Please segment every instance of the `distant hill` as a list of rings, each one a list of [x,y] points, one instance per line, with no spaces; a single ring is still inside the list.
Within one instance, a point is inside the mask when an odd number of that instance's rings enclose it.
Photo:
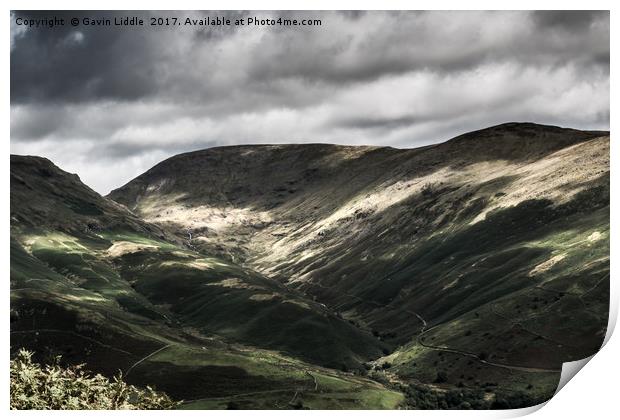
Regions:
[[[148,220],[180,236],[190,228],[193,246],[251,267],[308,294],[389,343],[402,346],[386,359],[395,374],[427,382],[435,379],[438,368],[434,367],[439,346],[456,350],[442,353],[449,383],[502,382],[508,366],[522,367],[513,373],[536,376],[553,388],[562,362],[582,358],[595,352],[602,342],[607,321],[609,255],[609,133],[577,130],[526,123],[509,123],[462,135],[445,143],[409,150],[389,148],[322,145],[274,145],[221,147],[174,156],[108,195]]]
[[[15,156],[11,160],[12,302],[12,344],[60,347],[61,336],[83,337],[80,346],[62,351],[83,359],[85,342],[119,346],[118,355],[104,360],[93,343],[88,362],[131,371],[136,384],[160,384],[172,398],[196,399],[207,382],[179,391],[183,374],[209,379],[210,388],[226,390],[210,398],[232,396],[232,388],[259,393],[246,407],[264,407],[279,403],[263,399],[265,389],[299,387],[316,408],[338,406],[347,396],[311,391],[318,375],[327,375],[358,391],[349,404],[421,407],[422,392],[431,392],[444,399],[465,389],[477,395],[473,406],[520,406],[549,398],[557,387],[562,363],[592,355],[601,345],[607,324],[609,289],[609,133],[568,129],[527,123],[508,123],[459,136],[444,143],[415,149],[317,144],[223,146],[169,157],[104,199],[45,159]],[[283,352],[291,369],[273,366],[274,351]],[[185,366],[177,376],[166,380],[173,363]],[[55,334],[56,318],[63,319],[64,332]],[[370,403],[365,390],[381,398]],[[139,360],[153,351],[157,353],[144,363]],[[385,386],[361,377],[367,374]],[[354,376],[327,368],[352,371]],[[212,344],[217,351],[203,353]]]

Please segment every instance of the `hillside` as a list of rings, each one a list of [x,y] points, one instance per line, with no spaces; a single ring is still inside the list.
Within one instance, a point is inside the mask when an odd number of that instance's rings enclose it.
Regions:
[[[600,347],[607,327],[609,292],[609,133],[577,130],[526,123],[509,123],[469,133],[440,144],[413,149],[317,144],[261,145],[219,147],[173,156],[103,198],[43,157],[11,156],[11,348],[33,350],[38,361],[59,353],[67,363],[86,363],[89,369],[111,377],[121,369],[128,384],[157,387],[188,408],[391,408],[518,407],[546,400],[555,392],[563,362],[590,356]]]
[[[396,380],[434,382],[439,374],[447,385],[504,387],[549,396],[556,387],[562,362],[586,357],[599,349],[607,323],[609,265],[609,133],[581,131],[533,124],[510,123],[462,135],[443,144],[407,150],[389,148],[322,145],[265,145],[214,148],[171,157],[108,196],[141,217],[161,227],[198,250],[256,270],[314,298],[363,329],[400,348],[376,363],[388,366],[386,375]]]
[[[40,361],[59,353],[67,363],[87,363],[89,369],[111,376],[121,370],[129,383],[156,386],[176,399],[195,400],[202,404],[227,404],[234,395],[260,391],[271,386],[282,391],[245,404],[272,404],[308,387],[306,402],[318,408],[350,404],[340,399],[356,401],[362,405],[390,407],[400,401],[399,395],[369,380],[345,376],[340,370],[358,369],[364,361],[387,353],[389,346],[338,317],[328,309],[279,283],[251,270],[217,258],[199,254],[154,225],[144,222],[121,206],[100,196],[81,183],[78,177],[64,172],[44,158],[11,156],[11,345],[13,352],[23,347],[33,351]],[[319,395],[318,382],[324,382]]]

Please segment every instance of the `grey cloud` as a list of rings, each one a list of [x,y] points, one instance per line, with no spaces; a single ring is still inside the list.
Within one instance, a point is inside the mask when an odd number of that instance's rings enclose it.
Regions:
[[[592,23],[596,21],[609,21],[609,11],[556,10],[542,10],[531,12],[535,23],[542,29],[553,29],[560,28],[564,30],[572,32],[577,31],[583,31],[589,28]]]
[[[384,118],[373,117],[361,118],[351,118],[334,121],[334,125],[338,127],[343,127],[365,129],[376,129],[387,130],[410,126],[421,121],[421,119],[411,116],[402,116],[404,117]]]
[[[102,157],[107,160],[113,160],[124,159],[131,157],[140,156],[144,151],[144,145],[128,142],[116,141],[114,142],[93,144],[90,150],[92,155]],[[158,152],[170,156],[194,150],[199,150],[217,146],[218,142],[212,141],[190,140],[186,142],[179,142],[157,145],[148,149],[152,152]]]
[[[291,29],[278,27],[254,28],[215,27],[206,29],[132,28],[79,28],[85,39],[80,44],[67,45],[64,41],[76,31],[68,26],[57,30],[30,30],[17,39],[11,55],[11,98],[14,103],[41,101],[60,102],[80,102],[99,99],[124,100],[148,99],[154,95],[176,102],[221,101],[221,95],[241,90],[249,94],[288,80],[304,83],[334,85],[361,83],[393,75],[422,70],[447,73],[472,69],[485,63],[515,61],[537,66],[562,65],[571,60],[587,68],[608,63],[609,47],[599,43],[601,37],[608,33],[608,26],[593,28],[588,22],[604,19],[604,15],[586,12],[539,12],[532,15],[533,26],[528,27],[528,14],[516,12],[369,12],[365,13],[291,12],[201,12],[196,17],[225,15],[232,19],[243,16],[320,17],[323,21],[323,26]],[[560,25],[582,29],[565,33],[560,43],[541,34],[549,28]],[[480,22],[502,21],[502,25],[491,26],[491,30],[481,30]],[[96,12],[96,16],[116,16],[118,12]],[[125,12],[149,17],[150,12]],[[290,95],[272,98],[274,104]],[[239,55],[227,52],[223,48],[234,48]],[[84,14],[65,12],[66,17]]]
[[[104,193],[172,154],[211,146],[247,143],[323,142],[410,147],[440,141],[459,133],[508,121],[530,121],[585,128],[606,129],[609,125],[609,12],[376,12],[372,11],[310,12],[233,12],[66,12],[14,12],[13,17],[130,15],[223,16],[230,18],[256,16],[321,18],[321,27],[284,28],[280,27],[137,28],[68,26],[51,29],[11,28],[11,152],[44,155],[69,170],[80,173],[82,179]]]
[[[356,20],[366,15],[367,11],[361,10],[340,10],[342,11],[337,11],[339,14],[347,18],[352,20]]]

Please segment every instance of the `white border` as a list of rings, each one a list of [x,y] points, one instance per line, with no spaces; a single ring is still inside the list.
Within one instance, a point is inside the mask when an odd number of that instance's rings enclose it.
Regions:
[[[9,31],[9,11],[13,9],[120,10],[288,10],[401,10],[413,9],[422,10],[553,10],[582,9],[611,10],[611,43],[612,49],[611,68],[617,68],[614,47],[617,43],[615,26],[616,22],[614,6],[617,2],[599,0],[581,1],[546,1],[540,0],[506,1],[472,0],[468,1],[390,0],[379,1],[359,0],[355,1],[337,0],[298,0],[294,1],[272,0],[253,1],[249,0],[213,0],[208,2],[193,0],[160,1],[142,2],[126,0],[117,0],[82,2],[74,0],[61,0],[53,2],[38,0],[14,1],[10,0],[3,3],[6,7],[4,19],[0,19],[0,24],[5,34],[4,55],[7,59],[2,68],[3,76],[2,91],[4,99],[2,110],[5,139],[2,143],[2,163],[4,176],[0,185],[0,197],[4,197],[1,218],[6,234],[2,243],[2,266],[4,270],[4,282],[5,326],[0,333],[2,357],[5,362],[1,364],[0,397],[4,408],[8,409],[9,386],[8,375],[9,344],[10,340],[8,311],[9,299],[9,283],[10,187],[9,177],[10,131],[10,72],[8,61],[10,54]],[[537,411],[531,418],[543,419],[556,418],[570,419],[597,418],[610,418],[618,412],[616,387],[620,363],[615,356],[620,355],[620,342],[618,338],[608,336],[606,345],[578,375],[577,379],[571,381],[542,408],[505,411],[417,411],[413,412],[397,411],[370,412],[366,411],[300,412],[249,411],[169,412],[87,412],[89,417],[101,419],[111,416],[132,417],[147,416],[162,419],[171,415],[198,418],[202,417],[235,419],[250,416],[257,419],[303,418],[355,416],[357,420],[381,416],[383,418],[403,418],[413,416],[424,419],[451,418],[468,419],[511,418]],[[8,413],[17,418],[37,418],[41,416],[78,418],[84,416],[84,412],[13,412]],[[609,332],[613,329],[617,317],[619,296],[617,281],[612,280]],[[611,209],[616,209],[615,178],[615,171],[612,171]],[[611,103],[612,109],[618,92],[611,77]],[[611,152],[612,162],[617,162],[617,148],[612,145]],[[611,238],[617,238],[616,223],[611,223]],[[615,261],[613,243],[611,249],[611,260]],[[609,126],[614,126],[613,112]]]

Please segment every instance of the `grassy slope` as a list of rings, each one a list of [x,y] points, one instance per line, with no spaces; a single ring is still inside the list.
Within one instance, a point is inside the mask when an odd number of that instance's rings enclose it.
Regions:
[[[81,184],[77,178],[61,171],[42,158],[12,157],[11,228],[11,345],[14,350],[24,347],[37,351],[39,359],[60,351],[67,363],[87,363],[89,368],[111,375],[122,369],[130,383],[148,384],[167,391],[176,398],[195,399],[218,397],[217,403],[226,405],[231,395],[256,391],[268,385],[283,390],[279,396],[244,398],[243,404],[252,408],[278,402],[284,407],[293,396],[311,399],[316,407],[334,407],[359,404],[368,408],[393,407],[402,401],[399,395],[372,381],[355,378],[270,351],[230,343],[237,341],[265,346],[324,364],[358,366],[360,361],[380,354],[380,347],[372,336],[357,331],[322,307],[256,273],[215,258],[207,258],[166,238],[166,233],[141,221],[116,204],[101,198]],[[346,390],[341,392],[326,385],[319,391],[309,386],[311,375],[302,376],[304,371],[339,378]],[[296,339],[300,335],[320,332],[313,347],[304,346]],[[289,369],[280,369],[280,365],[294,366]]]
[[[542,220],[527,216],[528,208],[549,204],[532,202],[489,216],[486,222],[473,226],[478,243],[463,242],[472,232],[450,236],[438,247],[411,257],[414,261],[429,257],[435,261],[422,274],[407,265],[393,277],[397,279],[407,276],[422,278],[435,275],[436,288],[451,285],[432,306],[422,303],[435,291],[422,291],[416,299],[408,300],[410,307],[425,308],[419,312],[423,318],[435,320],[424,327],[420,326],[419,334],[388,357],[378,360],[378,366],[387,361],[392,366],[387,370],[403,378],[434,382],[439,372],[446,372],[448,383],[474,387],[490,383],[493,389],[507,389],[536,393],[547,397],[555,390],[562,362],[584,358],[598,350],[604,337],[608,313],[609,247],[609,220],[608,193],[598,188],[581,195],[567,205],[543,212],[536,211],[536,218],[545,215]],[[494,228],[507,222],[513,223],[512,232],[518,233],[508,245],[506,237],[484,235]],[[496,251],[499,243],[492,238],[503,239],[501,254]],[[459,285],[466,286],[465,290],[459,290]]]
[[[194,232],[192,243],[201,250],[222,251],[222,258],[242,260],[256,269],[281,278],[360,325],[401,348],[376,364],[393,363],[386,376],[408,381],[434,382],[438,372],[446,372],[448,385],[524,390],[536,396],[549,397],[558,383],[560,363],[593,354],[601,344],[607,320],[609,256],[609,133],[585,132],[525,124],[509,124],[467,134],[441,145],[411,150],[302,145],[219,148],[177,156],[161,163],[110,196],[136,210],[141,216],[182,236],[188,228]]]

